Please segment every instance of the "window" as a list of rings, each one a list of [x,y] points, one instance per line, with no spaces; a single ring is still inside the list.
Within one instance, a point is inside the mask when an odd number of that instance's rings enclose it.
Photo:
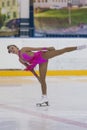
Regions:
[[[7,1],[7,6],[10,6],[10,1]]]
[[[13,18],[16,18],[17,15],[16,12],[13,12]]]
[[[5,5],[4,1],[3,3],[2,1],[2,7],[6,6]]]
[[[10,12],[8,12],[7,15],[7,19],[10,19]]]
[[[16,0],[14,0],[12,2],[14,6],[16,4]]]

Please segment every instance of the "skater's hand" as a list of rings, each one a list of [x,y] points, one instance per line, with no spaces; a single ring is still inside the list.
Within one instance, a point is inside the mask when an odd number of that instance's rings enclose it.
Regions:
[[[28,71],[30,69],[26,68],[25,67],[24,71]]]
[[[30,64],[26,66],[25,70],[28,71],[28,70],[32,72],[34,67],[34,65],[32,64]]]
[[[55,50],[55,48],[54,47],[50,47],[49,46],[48,51]]]

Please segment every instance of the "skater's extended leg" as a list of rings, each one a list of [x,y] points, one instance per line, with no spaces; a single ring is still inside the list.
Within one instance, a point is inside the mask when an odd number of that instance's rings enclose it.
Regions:
[[[77,50],[77,47],[67,47],[65,48],[57,50],[49,51],[48,51],[44,53],[43,52],[43,56],[45,59],[49,59],[59,55],[61,55],[67,52],[69,52]]]
[[[59,55],[61,55],[67,52],[75,51],[76,50],[81,50],[87,48],[87,45],[79,45],[81,46],[68,47],[62,49],[56,50],[48,51],[44,53],[43,52],[43,56],[45,59],[49,59]]]

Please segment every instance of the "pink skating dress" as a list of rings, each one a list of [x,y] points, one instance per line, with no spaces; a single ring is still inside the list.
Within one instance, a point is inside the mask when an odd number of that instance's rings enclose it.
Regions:
[[[29,56],[28,54],[24,53],[21,54],[20,50],[19,52],[19,56],[22,60],[28,64],[27,68],[26,69],[26,70],[30,70],[34,69],[34,68],[37,64],[41,64],[47,62],[48,60],[43,58],[42,55],[42,51],[35,52],[33,56]]]

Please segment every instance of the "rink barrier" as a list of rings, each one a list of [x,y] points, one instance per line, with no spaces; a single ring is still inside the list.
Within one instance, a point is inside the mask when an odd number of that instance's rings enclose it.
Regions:
[[[87,76],[87,70],[50,70],[47,72],[47,76]],[[17,70],[13,71],[11,70],[7,71],[5,70],[1,70],[0,72],[0,76],[33,76],[33,74],[29,71]],[[37,71],[36,71],[37,73],[39,72]]]

